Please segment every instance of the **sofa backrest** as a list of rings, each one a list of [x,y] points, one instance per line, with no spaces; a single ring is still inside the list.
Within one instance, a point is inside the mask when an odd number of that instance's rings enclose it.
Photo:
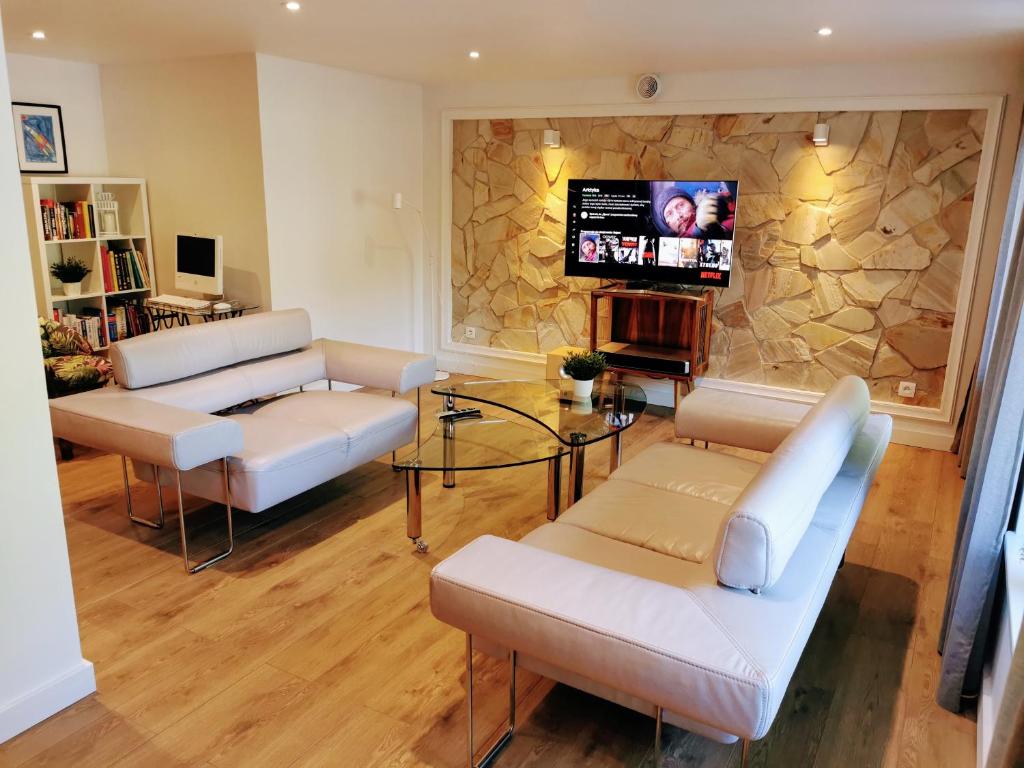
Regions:
[[[158,331],[116,343],[111,348],[110,355],[116,383],[125,389],[137,389],[179,380],[246,362],[301,349],[312,343],[312,332],[308,313],[303,309],[291,309],[254,314],[242,317]]]
[[[719,581],[728,586],[757,590],[768,588],[778,580],[815,515],[820,501],[840,470],[869,414],[870,398],[866,384],[857,377],[847,376],[837,382],[826,396],[812,408],[774,452],[733,505],[719,536],[716,572]]]

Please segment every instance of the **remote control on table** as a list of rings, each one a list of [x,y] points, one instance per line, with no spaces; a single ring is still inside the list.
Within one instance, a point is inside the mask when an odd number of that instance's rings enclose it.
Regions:
[[[438,414],[438,418],[442,420],[448,419],[451,420],[458,420],[470,418],[482,418],[481,409],[473,407],[466,408],[459,408],[450,410],[442,411]]]

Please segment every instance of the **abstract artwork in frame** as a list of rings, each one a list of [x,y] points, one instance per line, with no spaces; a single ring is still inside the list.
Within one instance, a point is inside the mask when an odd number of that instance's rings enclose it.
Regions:
[[[34,174],[47,173],[67,173],[67,159],[61,110],[60,106],[29,103],[13,102],[12,107],[15,135],[21,172]]]

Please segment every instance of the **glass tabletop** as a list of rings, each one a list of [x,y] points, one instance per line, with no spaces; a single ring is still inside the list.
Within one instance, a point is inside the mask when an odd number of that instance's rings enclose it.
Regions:
[[[450,426],[446,435],[446,423],[439,421],[435,430],[418,448],[399,455],[393,466],[398,469],[412,469],[442,471],[478,470],[517,466],[544,461],[566,454],[569,450],[544,429],[485,414],[480,419],[460,419]]]
[[[148,298],[144,301],[146,308],[154,311],[194,316],[210,316],[233,313],[242,313],[259,309],[259,305],[249,302],[234,300],[220,302],[212,300],[209,305],[202,307],[191,307],[155,301],[154,299]],[[219,303],[231,305],[217,310],[214,305]]]
[[[458,403],[459,399],[494,405],[521,415],[543,427],[563,445],[585,445],[604,439],[631,426],[646,409],[646,395],[640,386],[605,381],[595,382],[592,394],[587,398],[574,400],[572,379],[554,379],[550,380],[523,380],[473,381],[455,384],[437,384],[431,390],[434,394],[455,397],[457,407],[466,406]]]

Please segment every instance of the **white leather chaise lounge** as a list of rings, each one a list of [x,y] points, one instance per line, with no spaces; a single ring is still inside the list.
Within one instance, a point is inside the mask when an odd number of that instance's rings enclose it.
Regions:
[[[767,424],[759,425],[755,409],[746,409],[746,416],[682,408],[677,411],[677,435],[693,437],[687,419],[697,419],[700,438],[718,443],[736,442],[773,451],[764,464],[673,442],[649,446],[552,523],[542,525],[517,542],[490,536],[480,537],[435,567],[431,577],[431,606],[436,617],[466,633],[470,724],[469,764],[473,765],[472,708],[472,650],[511,659],[513,680],[516,665],[656,717],[656,743],[660,743],[661,719],[720,742],[744,741],[761,739],[771,726],[829,589],[891,434],[891,417],[869,414],[869,391],[862,380],[847,376],[793,427],[769,400],[764,402]],[[719,434],[714,429],[716,414],[726,426]],[[511,737],[511,726],[491,753]]]
[[[384,389],[400,395],[434,380],[434,357],[325,339],[313,340],[307,311],[295,308],[156,332],[114,344],[110,351],[117,385],[49,401],[54,436],[122,456],[129,516],[134,522],[156,528],[164,524],[163,500],[156,522],[133,516],[125,458],[131,458],[138,478],[177,486],[180,513],[182,491],[227,505],[228,550],[193,567],[189,560],[184,515],[178,515],[185,568],[193,573],[229,555],[232,549],[231,506],[257,513],[411,442],[417,435],[418,407],[400,398],[358,392],[309,390],[264,400],[285,391],[324,380]]]

